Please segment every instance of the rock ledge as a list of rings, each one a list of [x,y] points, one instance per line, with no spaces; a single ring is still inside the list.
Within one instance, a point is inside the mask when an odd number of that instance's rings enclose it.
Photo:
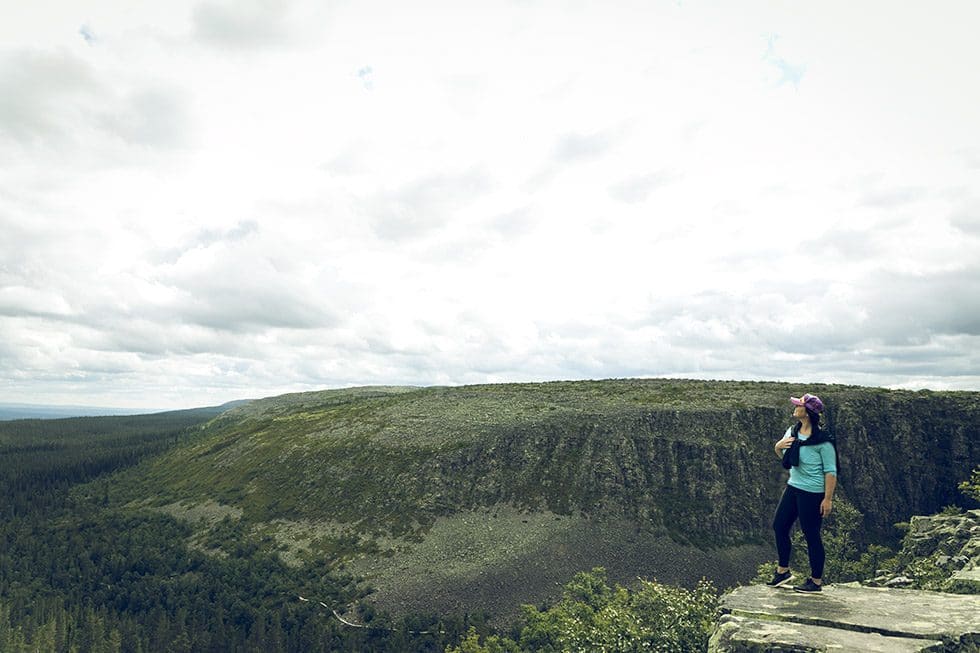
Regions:
[[[829,651],[849,653],[934,651],[948,653],[980,653],[980,596],[943,593],[919,590],[864,587],[856,583],[829,585],[820,593],[800,593],[788,588],[774,588],[764,585],[738,587],[721,598],[722,617],[717,624],[709,644],[709,653],[761,653],[771,651],[783,653]]]

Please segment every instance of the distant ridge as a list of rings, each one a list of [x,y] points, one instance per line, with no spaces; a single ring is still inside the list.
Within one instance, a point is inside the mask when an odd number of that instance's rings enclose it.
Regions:
[[[154,409],[142,409],[62,405],[25,404],[15,403],[0,403],[0,420],[27,419],[50,419],[89,416],[107,416],[124,415],[147,414],[161,411]]]
[[[6,421],[20,419],[59,419],[77,417],[140,415],[167,412],[172,412],[168,409],[101,407],[65,405],[52,405],[0,402],[0,421]],[[217,408],[226,410],[246,403],[250,400],[238,400],[223,404]]]

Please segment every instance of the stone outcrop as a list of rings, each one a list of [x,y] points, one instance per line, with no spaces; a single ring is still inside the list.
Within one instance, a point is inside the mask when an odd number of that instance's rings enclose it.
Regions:
[[[951,594],[927,591],[863,587],[856,583],[830,584],[820,593],[801,593],[785,587],[777,588],[760,585],[740,587],[724,595],[721,600],[722,617],[717,624],[709,643],[708,653],[760,653],[774,651],[785,653],[828,651],[843,653],[934,651],[948,653],[975,653],[980,650],[980,596]]]
[[[895,569],[882,569],[874,579],[863,584],[878,587],[912,587],[957,593],[980,594],[980,508],[958,514],[942,513],[924,516],[913,516],[909,523],[909,528],[897,559],[899,563]]]

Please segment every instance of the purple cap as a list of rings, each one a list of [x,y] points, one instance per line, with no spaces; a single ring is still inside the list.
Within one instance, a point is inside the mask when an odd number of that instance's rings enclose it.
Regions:
[[[815,395],[807,393],[800,398],[790,397],[790,401],[795,405],[799,406],[803,406],[813,412],[817,413],[821,413],[824,408],[823,402]]]

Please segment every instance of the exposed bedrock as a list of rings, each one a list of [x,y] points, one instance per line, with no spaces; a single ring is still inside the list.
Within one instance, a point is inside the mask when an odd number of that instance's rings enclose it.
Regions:
[[[611,414],[561,416],[494,434],[455,453],[432,459],[419,479],[443,506],[488,505],[504,501],[521,505],[546,507],[560,513],[581,511],[591,515],[622,515],[662,525],[694,542],[721,543],[769,535],[773,510],[788,477],[772,447],[788,425],[786,411],[764,408],[746,408],[715,412],[703,411],[638,410]],[[980,459],[974,424],[977,410],[965,416],[962,405],[948,406],[940,399],[889,404],[884,396],[873,402],[844,402],[826,417],[837,436],[841,468],[837,492],[865,514],[865,527],[873,534],[889,532],[893,523],[955,503],[966,505],[956,486]]]
[[[980,596],[947,594],[927,591],[860,587],[856,584],[829,585],[820,593],[800,593],[787,589],[757,585],[740,587],[722,597],[721,608],[724,615],[716,626],[708,647],[710,653],[761,653],[767,651],[781,651],[787,653],[811,653],[815,651],[836,651],[842,653],[925,651],[940,653],[976,653],[980,648]]]

